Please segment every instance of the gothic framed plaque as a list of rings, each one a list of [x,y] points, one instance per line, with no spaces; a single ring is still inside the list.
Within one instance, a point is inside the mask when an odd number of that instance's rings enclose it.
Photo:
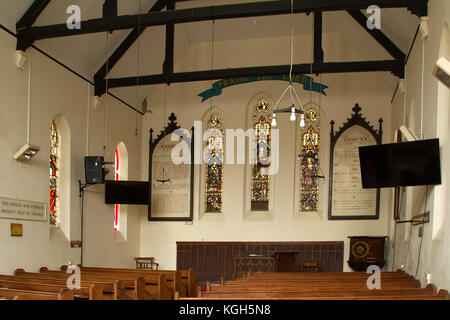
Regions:
[[[379,219],[379,211],[380,189],[362,189],[361,176],[359,157],[359,147],[362,146],[381,144],[382,140],[382,124],[383,120],[379,118],[379,130],[374,129],[372,125],[362,116],[360,107],[357,103],[353,109],[352,117],[336,132],[334,130],[334,121],[331,121],[330,146],[330,173],[329,196],[329,205],[328,220],[344,220],[375,219]]]
[[[181,126],[177,126],[175,113],[170,113],[169,122],[166,126],[154,140],[153,137],[153,129],[150,129],[149,156],[149,193],[148,216],[148,221],[193,221],[193,215],[194,152],[194,127],[191,133],[185,130],[179,130]]]

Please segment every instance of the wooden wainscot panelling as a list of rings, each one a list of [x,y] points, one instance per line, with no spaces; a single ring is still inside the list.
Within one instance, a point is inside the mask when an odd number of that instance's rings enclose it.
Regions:
[[[208,281],[219,282],[222,276],[225,280],[232,280],[236,275],[236,269],[240,275],[246,267],[251,271],[259,266],[259,264],[264,265],[263,268],[267,269],[266,263],[273,264],[273,271],[277,269],[277,262],[276,257],[280,257],[280,253],[292,253],[296,260],[291,262],[295,271],[303,270],[303,265],[313,263],[318,266],[319,272],[343,272],[343,253],[344,241],[285,242],[177,242],[177,270],[185,270],[192,268],[196,273],[199,284],[204,284]],[[254,263],[259,256],[264,263]],[[238,259],[241,257],[253,257],[246,259]],[[235,266],[237,260],[240,266]],[[272,259],[267,259],[263,257],[271,257]],[[248,261],[247,267],[245,261]]]

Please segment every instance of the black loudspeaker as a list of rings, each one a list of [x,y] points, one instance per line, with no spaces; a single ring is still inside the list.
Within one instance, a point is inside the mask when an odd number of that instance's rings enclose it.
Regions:
[[[102,184],[105,182],[104,178],[103,167],[104,161],[104,157],[100,156],[88,156],[86,157],[85,158],[85,174],[86,184]]]

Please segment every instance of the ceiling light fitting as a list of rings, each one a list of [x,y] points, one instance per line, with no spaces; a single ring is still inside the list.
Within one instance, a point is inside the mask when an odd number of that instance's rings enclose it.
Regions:
[[[276,113],[291,113],[290,118],[291,121],[296,121],[296,113],[300,114],[300,126],[301,128],[305,127],[304,109],[296,92],[293,86],[292,78],[293,60],[293,42],[294,38],[293,25],[293,0],[291,0],[291,46],[290,50],[291,52],[290,59],[290,63],[289,84],[280,97],[277,102],[275,106],[273,111],[271,124],[274,128],[277,124],[276,117]],[[288,91],[290,95],[292,106],[284,109],[277,109],[279,104]],[[295,106],[294,96],[300,108],[298,110]]]

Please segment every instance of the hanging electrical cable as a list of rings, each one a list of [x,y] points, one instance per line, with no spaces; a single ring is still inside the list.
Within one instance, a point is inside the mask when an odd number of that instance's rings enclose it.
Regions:
[[[418,271],[420,263],[423,239],[424,237],[424,230],[425,214],[427,206],[428,192],[428,185],[426,186],[425,197],[425,202],[424,209],[422,217],[422,221],[421,228],[422,228],[421,237],[418,254],[417,264],[415,274],[415,278],[417,278]]]
[[[301,116],[300,127],[305,127],[304,116],[304,109],[302,104],[293,86],[293,78],[292,74],[293,70],[293,65],[294,43],[294,13],[293,0],[291,0],[291,28],[290,51],[290,61],[289,80],[289,84],[280,97],[277,101],[273,111],[271,124],[274,128],[277,124],[276,119],[276,113],[291,112],[291,121],[295,121],[296,119],[295,113],[299,113]],[[278,110],[278,106],[281,101],[285,95],[289,91],[292,104],[290,108],[282,109]],[[301,109],[295,109],[295,102],[294,97],[295,97]]]
[[[138,112],[137,112],[139,104],[139,91],[140,87],[139,86],[140,66],[140,36],[138,36],[137,51],[137,66],[136,87],[136,103],[135,124],[135,135],[137,138],[138,134]],[[142,9],[141,0],[139,0],[139,4],[138,25],[137,27],[138,31],[138,35],[141,35],[141,13]]]
[[[109,32],[106,32],[106,81],[105,102],[104,123],[104,139],[103,154],[104,158],[106,154],[107,142],[107,124],[108,104],[108,89],[109,81],[108,77],[109,71]]]
[[[215,20],[212,20],[212,33],[211,58],[211,71],[213,71],[214,65],[214,49],[215,31]],[[210,102],[210,117],[212,116],[213,104],[213,97],[211,97]],[[211,79],[211,87],[213,87],[213,82]]]

